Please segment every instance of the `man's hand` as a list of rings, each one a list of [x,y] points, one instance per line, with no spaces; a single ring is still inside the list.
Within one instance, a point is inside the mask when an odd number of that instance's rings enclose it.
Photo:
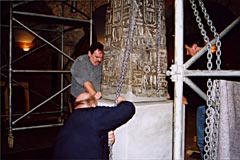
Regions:
[[[185,105],[189,104],[188,103],[187,99],[184,95],[182,98],[182,103]]]
[[[108,145],[113,145],[115,142],[115,138],[114,131],[109,131],[108,134]]]
[[[97,93],[93,96],[98,100],[101,99],[102,96],[101,92],[95,92]]]
[[[121,96],[119,96],[117,100],[116,104],[118,104],[123,101],[125,101],[125,98]]]
[[[92,83],[90,81],[86,81],[83,85],[86,92],[93,96],[98,100],[102,98],[102,96],[101,92],[97,92],[94,87]]]

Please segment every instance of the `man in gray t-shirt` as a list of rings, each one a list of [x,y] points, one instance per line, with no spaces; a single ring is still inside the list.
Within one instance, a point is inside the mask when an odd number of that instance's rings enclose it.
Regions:
[[[103,57],[104,53],[103,50],[103,46],[101,43],[97,42],[98,43],[93,43],[90,47],[87,55],[83,55],[78,57],[75,61],[71,68],[72,79],[71,90],[71,95],[75,97],[74,99],[80,95],[81,93],[86,92],[93,96],[97,99],[100,99],[101,97],[100,87],[101,83],[102,65]],[[114,132],[111,130],[108,134],[109,137],[108,137],[111,142],[109,143],[113,144],[115,140]]]
[[[91,94],[92,95],[99,95],[95,97],[97,97],[101,98],[100,86],[101,82],[102,66],[102,62],[104,53],[103,50],[103,46],[101,43],[97,42],[98,43],[93,43],[90,47],[87,55],[82,55],[77,58],[71,68],[72,79],[71,92],[72,96],[77,97],[80,93],[87,92]]]

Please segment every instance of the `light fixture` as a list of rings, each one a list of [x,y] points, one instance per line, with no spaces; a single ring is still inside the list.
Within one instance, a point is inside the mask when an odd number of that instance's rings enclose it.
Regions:
[[[25,51],[29,51],[30,49],[31,47],[32,49],[32,43],[24,43],[24,42],[21,44],[20,45],[24,52]]]
[[[21,29],[17,29],[15,30],[14,31],[14,35],[16,43],[23,51],[28,51],[33,47],[33,43],[32,43],[35,37],[35,36],[26,30]]]

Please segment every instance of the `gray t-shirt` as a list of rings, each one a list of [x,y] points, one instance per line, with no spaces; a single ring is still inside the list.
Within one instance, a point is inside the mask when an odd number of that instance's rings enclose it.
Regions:
[[[85,92],[83,85],[86,81],[91,81],[96,91],[100,91],[101,80],[102,68],[102,63],[101,63],[97,66],[93,66],[93,65],[90,61],[88,55],[83,55],[81,56],[80,56],[76,59],[71,68],[72,79],[71,90],[71,94],[75,97],[77,97],[80,93]]]

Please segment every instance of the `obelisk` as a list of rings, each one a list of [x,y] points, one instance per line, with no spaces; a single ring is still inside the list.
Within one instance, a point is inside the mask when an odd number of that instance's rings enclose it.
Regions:
[[[136,108],[136,113],[130,121],[114,131],[116,140],[111,151],[113,159],[131,160],[148,159],[172,159],[172,147],[173,105],[172,101],[166,100],[167,88],[167,83],[165,78],[165,74],[167,69],[167,63],[165,15],[165,2],[162,0],[113,0],[109,2],[110,6],[107,10],[105,37],[105,52],[103,66],[102,89],[103,97],[99,102],[106,106],[113,105],[120,87],[120,95],[133,102]],[[123,81],[120,80],[124,77]]]
[[[108,99],[114,99],[122,75],[124,75],[124,80],[122,85],[120,86],[122,95],[129,98],[128,99],[135,102],[150,101],[157,101],[166,100],[167,90],[167,83],[165,74],[167,69],[166,31],[165,18],[165,2],[161,0],[114,0],[109,2],[109,6],[107,10],[105,33],[105,44],[102,83],[101,87],[102,89],[103,98]],[[120,74],[123,72],[124,65],[126,66],[124,74]]]

